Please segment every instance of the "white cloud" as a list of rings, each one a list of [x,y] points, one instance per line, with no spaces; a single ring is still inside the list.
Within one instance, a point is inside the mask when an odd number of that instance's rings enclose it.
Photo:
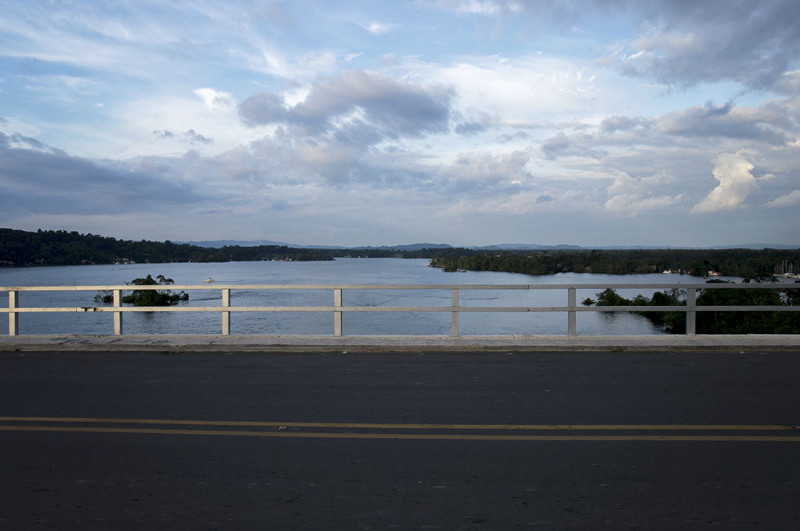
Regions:
[[[800,190],[794,190],[788,194],[784,195],[773,200],[767,203],[766,207],[774,208],[791,207],[796,206],[800,206]]]
[[[692,208],[692,213],[710,213],[725,210],[733,210],[743,207],[748,196],[759,188],[758,181],[752,173],[754,167],[752,163],[744,157],[744,153],[740,152],[733,154],[722,154],[715,159],[713,172],[714,178],[719,181],[719,185],[712,190],[710,194]]]
[[[231,94],[223,91],[219,91],[212,88],[201,88],[195,90],[194,94],[198,96],[209,110],[215,110],[235,106],[236,102]]]
[[[664,184],[668,184],[673,180],[669,177],[662,174],[640,179],[634,179],[625,172],[617,171],[613,184],[608,188],[609,198],[604,205],[605,209],[618,215],[634,217],[658,209],[675,206],[683,200],[683,194],[673,195],[656,195],[656,191]]]
[[[379,35],[384,34],[390,32],[394,27],[390,24],[383,23],[375,21],[367,25],[365,28],[368,32],[374,35]]]
[[[503,0],[459,0],[455,6],[456,11],[461,13],[494,17],[509,12],[519,12],[523,8],[515,1],[510,2]]]

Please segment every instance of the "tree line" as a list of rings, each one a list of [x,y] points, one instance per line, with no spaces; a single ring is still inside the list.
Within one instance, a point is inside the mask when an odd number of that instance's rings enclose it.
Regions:
[[[189,262],[213,262],[279,260],[305,261],[331,260],[338,256],[354,253],[360,256],[377,257],[393,256],[398,253],[383,249],[368,249],[353,251],[334,249],[309,249],[275,245],[255,246],[227,246],[220,248],[210,248],[170,242],[140,241],[119,240],[114,238],[61,230],[42,230],[32,232],[10,229],[0,229],[0,266],[70,265],[91,264],[109,264],[125,262],[148,263]]]
[[[523,252],[517,251],[455,253],[434,256],[430,264],[451,273],[460,270],[483,271],[497,271],[536,275],[544,275],[565,272],[611,274],[659,273],[665,271],[677,272],[702,277],[712,275],[734,276],[746,278],[756,278],[774,275],[777,265],[786,262],[800,265],[800,250],[761,249],[643,249],[627,250],[558,250]]]
[[[257,246],[229,246],[213,248],[167,242],[120,240],[110,237],[59,230],[40,230],[33,232],[0,228],[0,266],[68,265],[121,263],[214,262],[274,260],[308,261],[313,260],[330,260],[341,256],[423,258],[431,259],[431,265],[449,271],[463,270],[512,272],[533,275],[543,275],[564,272],[580,272],[604,274],[648,273],[668,270],[705,277],[710,271],[724,275],[754,278],[772,275],[780,264],[794,264],[795,273],[800,262],[800,250],[750,249],[701,250],[692,249],[582,250],[553,250],[489,252],[472,249],[450,247],[400,251],[384,248],[359,248],[345,249],[299,248],[275,245]]]

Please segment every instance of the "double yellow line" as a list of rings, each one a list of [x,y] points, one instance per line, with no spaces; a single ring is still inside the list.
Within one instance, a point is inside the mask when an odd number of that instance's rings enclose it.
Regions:
[[[0,431],[59,432],[254,437],[346,439],[464,440],[501,441],[728,441],[751,442],[800,442],[800,427],[787,425],[525,425],[503,424],[419,424],[282,422],[146,419],[120,419],[73,417],[0,417]]]

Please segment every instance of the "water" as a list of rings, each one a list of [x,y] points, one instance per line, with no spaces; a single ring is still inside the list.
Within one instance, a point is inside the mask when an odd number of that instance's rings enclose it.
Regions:
[[[237,262],[72,266],[0,269],[0,286],[120,285],[148,274],[173,278],[176,284],[204,284],[209,277],[219,284],[549,284],[583,284],[696,283],[700,279],[675,275],[649,274],[625,276],[569,273],[541,276],[496,272],[445,273],[439,269],[429,267],[426,259],[371,259],[344,258],[322,262]],[[350,312],[343,315],[344,335],[450,335],[451,313],[414,312]],[[567,335],[567,312],[481,313],[460,312],[459,335],[509,335],[514,334]],[[334,317],[328,312],[232,313],[231,334],[271,334],[333,335]],[[222,316],[215,312],[124,313],[124,334],[220,334]],[[19,315],[19,334],[113,334],[112,313],[76,313],[28,313]],[[458,299],[462,306],[567,306],[567,290],[461,291]],[[451,290],[364,291],[344,290],[344,306],[451,306]],[[643,317],[627,313],[578,312],[576,332],[580,335],[651,335],[664,333]],[[333,306],[333,290],[311,290],[270,291],[232,290],[232,306]],[[18,297],[20,307],[71,307],[96,306],[93,292],[21,292]],[[193,290],[184,306],[221,306],[221,293],[217,290]],[[653,289],[619,290],[621,296],[632,297],[639,293],[650,296]],[[588,297],[594,298],[598,289],[578,290],[577,303]]]

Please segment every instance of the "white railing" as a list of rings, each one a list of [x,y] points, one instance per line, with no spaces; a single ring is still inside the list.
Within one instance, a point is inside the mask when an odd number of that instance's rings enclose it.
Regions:
[[[113,333],[120,336],[123,332],[123,314],[133,312],[216,312],[221,314],[221,335],[230,335],[232,314],[246,312],[331,312],[334,317],[333,336],[338,337],[344,334],[342,319],[343,313],[356,312],[448,312],[451,316],[451,337],[459,337],[459,314],[470,312],[566,312],[568,317],[567,336],[576,336],[576,314],[582,312],[684,312],[686,316],[686,335],[696,335],[696,312],[751,312],[800,311],[800,306],[700,306],[696,304],[698,290],[723,289],[799,289],[793,284],[767,284],[703,283],[691,284],[673,283],[669,284],[580,284],[446,285],[221,285],[120,286],[46,286],[0,287],[0,291],[8,292],[8,307],[0,309],[0,313],[8,313],[9,336],[19,335],[19,315],[27,313],[88,312],[107,312],[113,314]],[[584,306],[577,303],[577,290],[603,290],[608,289],[643,289],[664,290],[679,289],[685,292],[686,304],[678,306]],[[450,292],[451,304],[447,306],[347,306],[343,304],[343,292],[349,290],[441,290]],[[459,303],[460,292],[470,290],[561,290],[566,292],[565,306],[466,306]],[[332,305],[320,306],[236,306],[231,304],[231,293],[238,290],[323,290],[332,292]],[[221,306],[122,306],[122,293],[137,290],[165,290],[215,290],[221,293]],[[66,291],[87,291],[110,292],[113,297],[112,306],[20,307],[19,294],[23,292],[62,292]]]

